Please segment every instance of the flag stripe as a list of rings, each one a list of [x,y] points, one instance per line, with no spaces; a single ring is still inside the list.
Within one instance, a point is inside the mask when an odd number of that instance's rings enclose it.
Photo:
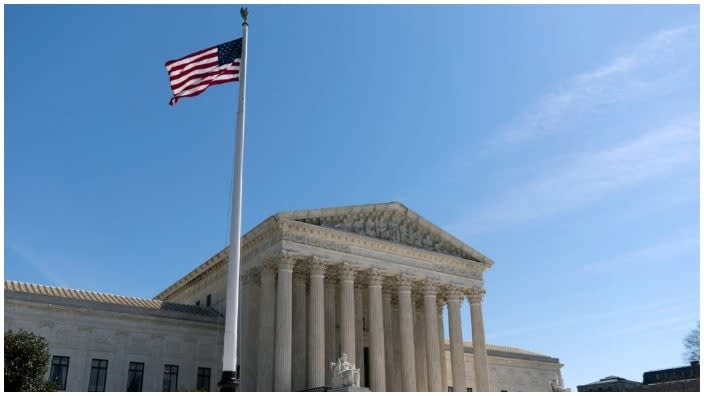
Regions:
[[[216,80],[209,83],[198,86],[188,90],[176,96],[177,98],[184,97],[189,97],[196,96],[206,90],[209,86],[214,85],[220,84],[233,81],[239,81],[239,74],[235,75],[229,75],[225,76],[221,79]]]
[[[218,56],[217,52],[208,53],[198,57],[193,58],[190,62],[177,65],[171,67],[167,67],[168,74],[176,73],[189,68],[202,62],[206,60],[216,61],[218,60]]]
[[[184,63],[188,63],[191,59],[191,58],[196,57],[206,52],[213,51],[213,52],[217,52],[217,45],[216,47],[212,47],[201,50],[185,56],[181,58],[173,60],[167,61],[165,65],[167,68],[179,65]]]
[[[202,65],[194,70],[189,70],[187,73],[175,75],[170,76],[171,82],[172,87],[175,88],[182,83],[189,80],[195,76],[217,69],[221,67],[217,61]]]
[[[235,81],[239,81],[241,49],[241,38],[209,48],[188,55],[179,59],[168,61],[165,65],[173,95],[170,104],[175,104],[179,98],[195,96],[205,91],[210,86]]]
[[[171,87],[175,90],[191,80],[200,76],[207,73],[211,73],[222,68],[224,66],[218,66],[217,63],[209,67],[203,64],[203,68],[196,69],[185,75],[177,77],[173,76],[171,78]],[[234,64],[227,65],[227,68],[230,68],[239,67],[239,61]]]
[[[170,78],[177,78],[185,74],[186,74],[195,69],[217,65],[219,64],[219,60],[217,56],[212,56],[208,58],[202,59],[197,62],[189,64],[186,67],[175,70],[170,71],[169,74]]]
[[[232,68],[225,68],[212,71],[205,76],[192,80],[178,88],[174,88],[173,91],[175,95],[179,95],[192,87],[200,85],[208,82],[217,78],[222,75],[232,75],[239,74],[239,70]]]

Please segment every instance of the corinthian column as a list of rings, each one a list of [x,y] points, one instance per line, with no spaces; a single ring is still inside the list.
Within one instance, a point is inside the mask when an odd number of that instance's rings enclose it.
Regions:
[[[276,327],[275,350],[274,379],[274,391],[291,392],[291,362],[292,340],[292,274],[294,261],[292,257],[284,256],[278,266],[278,273],[276,297]]]
[[[448,293],[447,302],[448,300],[448,312],[452,368],[453,388],[455,392],[462,392],[466,391],[464,354],[464,348],[462,334],[460,311],[460,303],[461,293],[457,290],[452,289]]]
[[[444,328],[443,311],[444,303],[438,299],[437,306],[438,304],[438,320],[439,342],[440,357],[442,378],[442,392],[447,392],[448,385],[447,380],[446,354],[445,349]]]
[[[422,306],[422,302],[418,300],[414,301],[415,307],[414,311],[415,315],[414,320],[415,324],[414,333],[415,355],[416,377],[416,392],[428,392],[427,372],[428,374],[427,365],[426,343],[425,326],[425,321],[421,306]]]
[[[392,387],[393,367],[395,363],[392,330],[392,312],[391,301],[392,295],[390,289],[382,287],[383,303],[383,317],[384,339],[385,373],[386,391],[395,391]]]
[[[354,287],[354,281],[356,273],[354,269],[346,263],[341,268],[339,273],[340,289],[340,331],[341,353],[346,353],[348,360],[352,365],[356,366],[355,327]]]
[[[295,318],[292,325],[293,329],[293,343],[292,348],[293,352],[292,359],[292,391],[298,391],[306,389],[306,383],[307,377],[306,373],[307,365],[306,359],[307,355],[307,339],[306,335],[307,319],[306,282],[307,275],[298,269],[293,275],[293,318]]]
[[[309,307],[308,318],[308,388],[320,387],[325,385],[325,374],[326,370],[325,357],[325,338],[324,297],[324,279],[325,265],[315,256],[310,267]]]
[[[416,392],[415,355],[414,349],[413,314],[413,304],[411,298],[411,289],[412,283],[410,279],[402,277],[399,280],[398,294],[399,296],[399,325],[400,341],[401,361],[402,369],[401,373],[402,383],[402,390],[406,392]]]
[[[243,307],[244,316],[245,318],[242,323],[243,332],[242,339],[242,359],[240,360],[241,374],[240,378],[242,391],[246,391],[251,392],[256,391],[257,381],[257,366],[258,354],[256,349],[258,334],[257,328],[258,318],[259,274],[254,271],[250,271],[246,278],[248,286],[247,291],[247,298],[248,304]]]
[[[273,378],[275,319],[275,275],[274,268],[270,262],[261,267],[260,279],[259,312],[259,332],[257,372],[257,392],[269,392],[273,390]]]
[[[481,302],[484,294],[484,290],[478,289],[472,289],[468,294],[468,298],[470,306],[472,333],[472,339],[475,377],[475,385],[478,391],[485,392],[489,392],[488,366],[485,340]]]
[[[336,361],[337,349],[337,337],[336,298],[336,292],[337,282],[333,274],[329,272],[325,286],[325,297],[324,302],[325,308],[325,354],[326,368],[328,362]],[[332,385],[331,380],[332,371],[327,369],[326,370],[326,384]],[[328,271],[332,270],[329,266]]]
[[[393,370],[391,380],[391,387],[392,391],[397,392],[403,391],[402,375],[403,365],[401,361],[402,357],[400,335],[400,308],[398,301],[392,300],[392,321],[393,357],[394,365],[392,366]],[[398,300],[397,295],[395,300]]]
[[[356,366],[360,371],[360,385],[364,386],[366,384],[364,364],[364,350],[363,339],[364,323],[362,287],[358,282],[354,288],[354,296],[355,300],[354,304],[355,308],[355,346]]]
[[[382,272],[373,269],[369,271],[369,348],[370,366],[369,370],[370,378],[370,387],[373,392],[386,392],[385,352],[384,337],[384,321],[382,303],[382,284],[384,277]]]
[[[428,370],[428,390],[432,392],[438,392],[442,391],[442,386],[440,354],[438,342],[438,327],[437,304],[436,298],[437,290],[435,286],[430,283],[426,283],[423,290],[424,296],[426,347]]]

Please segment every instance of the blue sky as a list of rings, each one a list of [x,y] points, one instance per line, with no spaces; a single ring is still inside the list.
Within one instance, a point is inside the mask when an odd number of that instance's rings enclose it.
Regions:
[[[379,202],[400,201],[496,261],[485,277],[487,291],[484,307],[487,342],[532,350],[561,358],[566,385],[573,387],[613,374],[639,381],[643,371],[682,365],[682,338],[699,320],[699,8],[693,6],[251,6],[243,219],[244,232],[277,211]],[[237,84],[221,85],[172,107],[164,61],[240,36],[237,6],[5,6],[5,278],[150,298],[227,245]],[[467,303],[463,305],[465,339],[471,338]]]

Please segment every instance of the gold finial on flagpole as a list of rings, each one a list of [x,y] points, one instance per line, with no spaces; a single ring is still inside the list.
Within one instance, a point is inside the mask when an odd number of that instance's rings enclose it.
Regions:
[[[244,7],[241,7],[240,12],[240,14],[243,20],[243,24],[248,24],[247,17],[248,19],[248,9]]]

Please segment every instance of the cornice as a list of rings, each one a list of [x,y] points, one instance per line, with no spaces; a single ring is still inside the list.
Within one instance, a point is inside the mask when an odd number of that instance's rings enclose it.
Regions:
[[[457,267],[458,272],[464,272],[456,274],[466,276],[465,272],[471,272],[475,274],[472,278],[481,280],[483,271],[489,267],[487,264],[462,258],[425,250],[419,248],[343,231],[332,229],[292,220],[283,220],[279,223],[282,233],[282,239],[289,241],[345,253],[351,253],[351,246],[387,253],[424,262]],[[445,267],[448,271],[450,268]]]
[[[282,220],[301,221],[308,219],[322,218],[324,217],[342,219],[346,216],[357,214],[380,213],[387,213],[390,215],[398,214],[418,222],[418,224],[434,232],[443,237],[446,242],[458,249],[475,258],[488,268],[493,264],[492,260],[473,248],[434,224],[399,202],[389,202],[385,203],[360,205],[293,211],[276,213],[275,217]]]

